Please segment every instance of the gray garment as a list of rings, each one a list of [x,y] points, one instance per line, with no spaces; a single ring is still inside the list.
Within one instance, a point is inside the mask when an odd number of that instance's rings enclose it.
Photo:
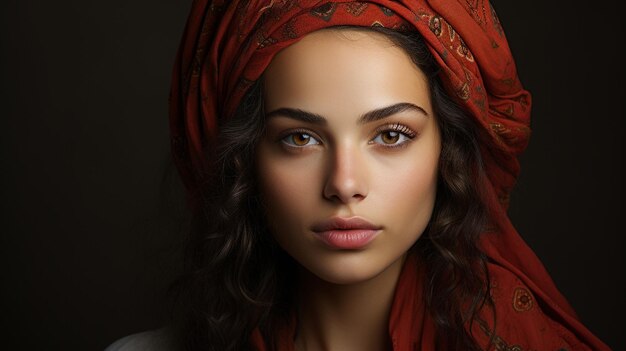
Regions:
[[[105,351],[171,351],[177,349],[170,329],[165,327],[160,329],[147,331],[126,336],[116,341],[105,349]]]

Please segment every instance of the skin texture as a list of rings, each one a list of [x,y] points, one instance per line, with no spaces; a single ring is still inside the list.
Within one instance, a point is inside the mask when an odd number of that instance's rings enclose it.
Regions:
[[[440,135],[432,108],[426,78],[405,53],[380,34],[350,30],[321,30],[308,35],[276,56],[264,74],[265,92],[266,131],[257,149],[257,163],[261,196],[271,231],[279,245],[300,264],[297,303],[299,324],[296,345],[303,350],[382,350],[388,348],[387,324],[395,286],[407,251],[423,233],[431,216],[436,195],[437,167],[441,146]],[[371,242],[357,249],[338,249],[325,244],[312,229],[315,224],[333,217],[364,219],[380,228]],[[401,103],[417,106],[401,109],[381,119],[363,121],[361,116],[370,111]],[[293,117],[284,108],[306,111],[324,119],[317,121],[303,121]]]

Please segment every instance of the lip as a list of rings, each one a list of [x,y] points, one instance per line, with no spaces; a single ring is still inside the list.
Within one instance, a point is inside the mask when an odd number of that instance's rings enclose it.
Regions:
[[[331,248],[337,249],[352,250],[361,249],[371,242],[379,233],[382,227],[375,225],[360,217],[344,218],[338,217],[334,217],[317,223],[310,228],[322,242]]]

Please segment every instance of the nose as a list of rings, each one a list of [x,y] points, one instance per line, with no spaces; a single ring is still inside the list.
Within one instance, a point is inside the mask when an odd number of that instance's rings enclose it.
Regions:
[[[328,162],[328,167],[325,184],[323,191],[323,197],[331,201],[347,204],[361,201],[366,198],[368,193],[367,172],[367,166],[360,155],[356,146],[345,145],[337,148],[332,154]]]

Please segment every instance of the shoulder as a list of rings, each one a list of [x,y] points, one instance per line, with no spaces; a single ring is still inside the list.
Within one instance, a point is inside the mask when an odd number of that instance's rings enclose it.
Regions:
[[[106,348],[105,351],[167,351],[177,350],[174,336],[172,330],[169,328],[165,327],[160,329],[147,331],[126,336],[116,341]]]

